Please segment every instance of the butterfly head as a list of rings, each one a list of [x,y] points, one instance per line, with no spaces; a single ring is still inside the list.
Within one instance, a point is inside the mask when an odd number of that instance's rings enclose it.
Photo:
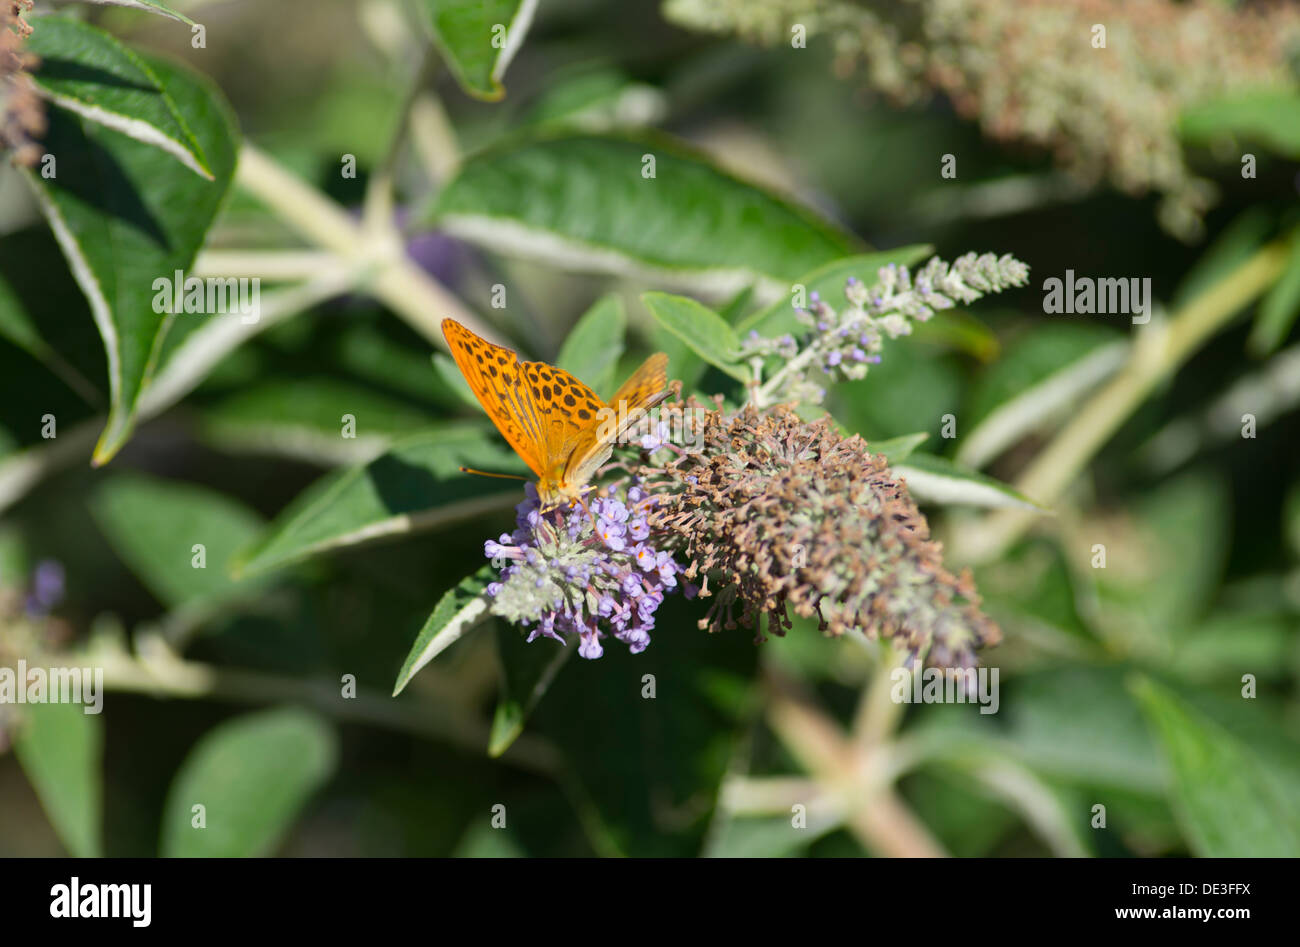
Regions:
[[[587,492],[595,489],[593,485],[570,483],[565,480],[563,470],[559,469],[549,476],[545,475],[539,478],[537,485],[537,492],[542,504],[543,512],[560,507],[570,508],[575,502],[580,502]]]

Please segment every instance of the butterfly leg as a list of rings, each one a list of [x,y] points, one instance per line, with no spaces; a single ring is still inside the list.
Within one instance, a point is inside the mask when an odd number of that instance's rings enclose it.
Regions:
[[[579,494],[576,501],[587,513],[591,521],[594,532],[598,527],[597,518],[585,500],[585,492],[589,490],[594,490],[595,486],[590,486],[585,488],[583,493]]]

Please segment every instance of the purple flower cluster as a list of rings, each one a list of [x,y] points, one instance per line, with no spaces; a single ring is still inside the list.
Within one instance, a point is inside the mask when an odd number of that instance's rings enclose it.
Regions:
[[[653,548],[647,516],[657,499],[635,483],[627,489],[624,500],[614,496],[596,498],[586,504],[544,511],[533,484],[527,485],[525,500],[518,505],[515,531],[484,543],[485,554],[501,570],[499,580],[487,586],[493,613],[530,629],[529,642],[542,635],[563,642],[572,635],[579,639],[579,655],[592,660],[604,654],[601,639],[610,635],[626,644],[633,654],[648,647],[656,610],[667,593],[678,587],[679,566],[669,553]]]
[[[799,337],[790,335],[769,339],[752,332],[742,345],[741,357],[758,361],[775,355],[786,361],[758,390],[760,407],[785,399],[818,404],[826,393],[820,382],[862,379],[872,365],[880,362],[884,340],[911,334],[913,323],[927,321],[938,311],[974,301],[985,295],[1027,282],[1027,266],[1010,256],[966,254],[949,264],[935,257],[914,273],[908,267],[891,263],[879,269],[872,285],[850,276],[845,283],[844,295],[847,305],[836,309],[812,290],[804,307],[796,306],[795,317],[804,328]]]

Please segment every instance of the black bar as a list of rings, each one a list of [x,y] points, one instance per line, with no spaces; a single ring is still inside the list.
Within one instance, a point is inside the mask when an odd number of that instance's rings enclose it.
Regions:
[[[376,925],[428,923],[428,936],[460,921],[489,925],[481,934],[494,937],[512,922],[540,934],[557,923],[586,925],[607,915],[621,925],[672,925],[701,915],[729,930],[754,925],[761,935],[769,923],[784,922],[810,932],[833,917],[837,925],[852,917],[863,937],[878,923],[957,930],[991,922],[1053,925],[1043,930],[1133,929],[1182,932],[1193,926],[1228,936],[1259,921],[1278,926],[1295,917],[1294,859],[1106,860],[704,860],[690,861],[261,859],[257,860],[33,859],[0,861],[0,903],[7,935],[34,928],[92,931],[240,934],[286,931],[296,935],[376,932]],[[52,917],[69,906],[74,876],[85,906],[88,885],[150,885],[148,927],[127,918]]]

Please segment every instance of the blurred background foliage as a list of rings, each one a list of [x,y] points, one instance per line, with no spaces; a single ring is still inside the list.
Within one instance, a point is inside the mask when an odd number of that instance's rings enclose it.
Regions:
[[[93,644],[111,680],[102,718],[64,707],[0,709],[16,743],[0,760],[0,854],[571,855],[1037,855],[1300,854],[1300,453],[1297,220],[1296,70],[1282,47],[1201,63],[1171,53],[1157,70],[1108,69],[1102,105],[1070,93],[1093,82],[1087,23],[1108,22],[1115,56],[1140,56],[1190,15],[1255,36],[1269,8],[1251,3],[1085,3],[1064,26],[1045,4],[964,3],[958,24],[913,35],[942,4],[897,3],[911,17],[860,48],[845,22],[884,30],[883,4],[543,1],[495,102],[465,94],[449,57],[427,59],[421,4],[373,0],[175,1],[207,30],[204,50],[178,22],[119,9],[77,10],[128,45],[185,61],[222,90],[248,142],[360,218],[370,183],[391,172],[408,256],[531,358],[555,359],[578,317],[611,292],[626,309],[627,346],[616,375],[659,346],[707,392],[724,383],[656,325],[638,297],[655,278],[582,274],[475,245],[428,224],[431,203],[465,156],[543,133],[670,132],[721,167],[818,211],[868,248],[929,244],[946,260],[970,250],[1013,254],[1031,265],[1031,283],[894,342],[866,379],[837,387],[828,405],[839,423],[873,441],[927,432],[926,450],[1012,483],[1133,355],[1141,333],[1122,316],[1044,315],[1041,282],[1051,276],[1150,277],[1159,305],[1152,332],[1278,240],[1284,260],[1183,362],[1155,382],[1053,498],[1052,513],[986,547],[987,510],[923,505],[956,566],[969,564],[1005,642],[982,659],[1002,672],[998,714],[959,704],[904,708],[881,700],[887,657],[863,639],[824,640],[807,624],[756,647],[747,632],[698,633],[696,605],[669,600],[649,651],[566,663],[506,754],[486,756],[497,702],[536,678],[537,653],[503,626],[465,638],[390,699],[393,679],[438,598],[482,562],[482,541],[508,526],[513,495],[468,523],[307,558],[267,524],[285,524],[326,472],[379,458],[398,439],[484,435],[453,374],[430,369],[431,339],[370,292],[332,293],[232,350],[179,404],[143,422],[109,465],[88,466],[108,383],[90,311],[18,173],[0,170],[0,308],[21,298],[40,318],[44,347],[0,337],[1,660]],[[988,75],[957,81],[937,64],[991,60],[1005,70],[1076,69],[1037,129],[997,120]],[[309,247],[264,201],[237,184],[206,238],[205,253]],[[968,444],[962,437],[1027,393],[1041,405],[1006,438]],[[205,536],[209,569],[159,551],[180,534]],[[1008,16],[1046,44],[1002,57]],[[62,570],[47,607],[28,602],[40,563]],[[202,798],[224,829],[189,833],[190,800]],[[57,416],[59,455],[41,441],[39,417]],[[908,74],[888,89],[878,73],[893,55]],[[357,440],[339,439],[339,417],[364,418]],[[1104,111],[1124,101],[1156,103],[1145,116]],[[806,49],[790,46],[790,23],[810,25]],[[735,320],[773,300],[739,297]],[[356,675],[358,698],[338,699],[343,674]],[[1053,60],[1063,29],[1081,50]],[[391,161],[391,142],[409,114],[408,140]],[[495,283],[510,289],[505,311],[489,305]],[[807,829],[791,829],[793,804],[807,806]],[[266,563],[236,582],[226,565]],[[642,698],[643,674],[656,675],[656,699]],[[358,176],[339,175],[345,154],[356,155]],[[1256,155],[1256,177],[1241,176],[1243,153]],[[945,154],[958,160],[953,181],[939,175]],[[1258,679],[1258,696],[1244,700],[1242,675]],[[509,812],[505,830],[490,826],[496,804]]]

